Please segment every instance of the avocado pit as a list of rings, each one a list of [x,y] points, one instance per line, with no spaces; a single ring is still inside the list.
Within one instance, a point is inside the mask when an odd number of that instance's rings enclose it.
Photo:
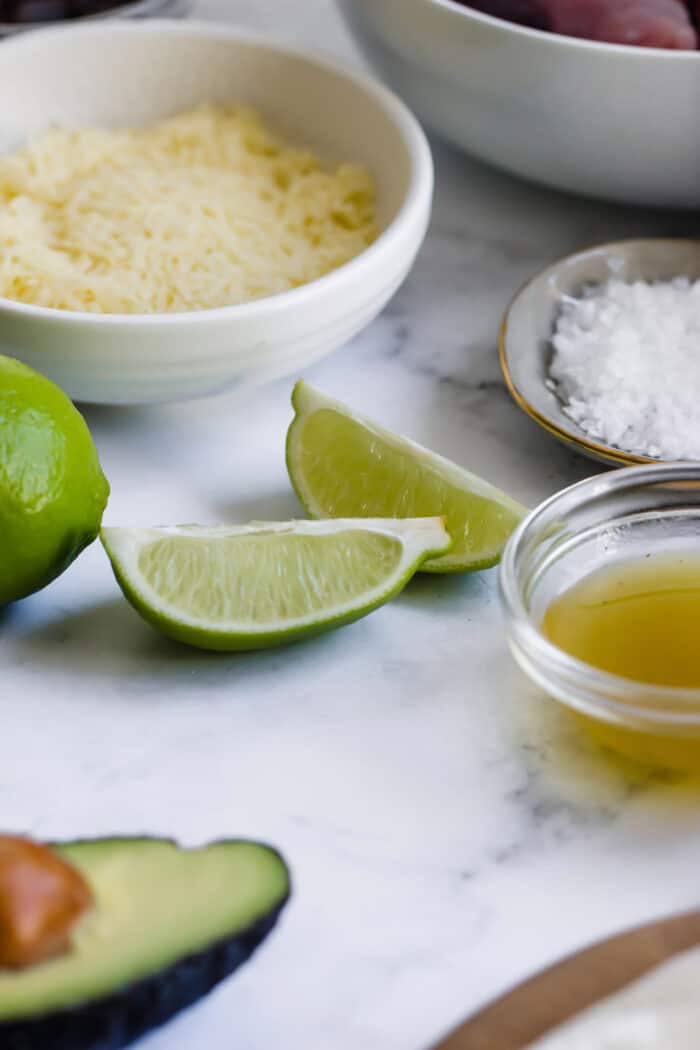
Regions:
[[[51,849],[24,837],[0,835],[0,969],[21,969],[35,965],[69,950],[71,934],[77,921],[91,906],[93,899],[91,891],[83,876],[71,865]]]

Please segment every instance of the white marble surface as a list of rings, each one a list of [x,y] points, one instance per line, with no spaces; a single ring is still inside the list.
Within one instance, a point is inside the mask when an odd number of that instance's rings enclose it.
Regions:
[[[277,931],[247,967],[204,1002],[142,1044],[153,1050],[420,1050],[472,1008],[560,954],[628,923],[698,903],[700,787],[662,774],[622,772],[597,755],[521,678],[506,654],[493,572],[462,579],[419,578],[396,602],[354,626],[289,650],[246,656],[210,656],[171,646],[151,632],[122,600],[101,550],[95,545],[56,584],[7,612],[2,622],[0,712],[0,826],[54,838],[137,831],[174,835],[190,843],[224,835],[259,836],[282,847],[294,871],[295,895]],[[530,504],[597,468],[557,446],[511,404],[498,375],[496,332],[500,313],[516,286],[538,266],[582,244],[639,233],[698,233],[698,218],[628,212],[538,191],[436,146],[438,191],[431,232],[410,281],[369,331],[307,374],[318,385],[493,480]],[[283,456],[291,383],[285,380],[244,397],[146,410],[92,410],[88,414],[113,491],[106,520],[116,525],[283,517],[300,513],[286,479]],[[201,1],[204,17],[229,17],[357,59],[329,0]]]

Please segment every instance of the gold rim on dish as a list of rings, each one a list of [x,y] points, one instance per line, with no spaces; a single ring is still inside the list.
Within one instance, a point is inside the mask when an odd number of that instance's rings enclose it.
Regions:
[[[626,466],[657,464],[665,462],[656,458],[633,454],[577,435],[562,427],[537,409],[523,394],[516,385],[509,368],[506,349],[506,342],[509,318],[513,305],[532,283],[537,280],[547,271],[571,258],[570,254],[543,268],[521,285],[511,299],[503,315],[499,330],[499,363],[508,391],[515,402],[531,419],[552,436],[579,451],[599,457],[612,464]],[[596,245],[571,254],[580,255],[605,245]],[[669,241],[673,238],[661,238]]]

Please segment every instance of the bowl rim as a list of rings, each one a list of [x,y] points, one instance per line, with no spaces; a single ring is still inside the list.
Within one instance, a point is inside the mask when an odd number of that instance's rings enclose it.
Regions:
[[[653,56],[662,61],[700,61],[700,50],[661,48],[640,45],[622,44],[593,40],[565,35],[522,25],[494,15],[490,15],[464,5],[458,0],[423,0],[430,6],[452,12],[469,20],[544,43],[577,49],[597,51],[605,55],[627,56],[639,59]]]
[[[599,668],[568,653],[551,642],[542,632],[527,607],[518,581],[517,562],[523,546],[540,519],[560,503],[584,504],[586,497],[623,491],[636,486],[641,481],[648,485],[688,481],[700,484],[700,461],[684,461],[632,466],[590,476],[560,490],[537,505],[523,520],[509,538],[503,553],[499,569],[498,588],[509,629],[513,628],[527,653],[534,653],[558,673],[583,684],[589,692],[590,705],[600,713],[621,722],[629,721],[630,717],[669,726],[700,726],[700,688],[656,685],[627,678]],[[631,691],[645,703],[638,705],[623,698]],[[673,712],[664,706],[664,700],[674,705]]]
[[[408,106],[392,91],[373,76],[317,49],[295,45],[259,32],[215,21],[155,18],[142,21],[96,20],[75,25],[59,25],[18,34],[2,42],[2,51],[28,48],[45,39],[60,41],[63,37],[128,35],[157,36],[167,44],[167,37],[193,36],[240,43],[299,59],[360,88],[397,128],[406,148],[410,165],[410,180],[404,199],[394,217],[371,244],[354,257],[331,272],[295,288],[241,303],[197,310],[162,313],[102,313],[79,310],[66,310],[27,303],[0,296],[0,313],[66,325],[133,326],[157,327],[172,324],[198,324],[235,318],[248,319],[262,312],[274,314],[292,307],[305,307],[321,291],[342,293],[364,267],[391,252],[395,244],[401,240],[405,229],[431,205],[434,183],[434,167],[431,150],[425,133]]]
[[[636,237],[589,245],[554,260],[526,279],[512,296],[502,316],[499,328],[498,343],[499,364],[507,390],[517,405],[536,423],[552,436],[581,452],[613,465],[626,467],[646,465],[659,465],[669,461],[634,453],[609,445],[566,428],[539,409],[528,399],[516,383],[511,370],[507,344],[510,319],[513,308],[524,294],[548,272],[557,270],[569,263],[593,253],[612,253],[616,249],[653,242],[660,245],[664,244],[676,246],[694,244],[700,249],[700,238],[684,237]]]

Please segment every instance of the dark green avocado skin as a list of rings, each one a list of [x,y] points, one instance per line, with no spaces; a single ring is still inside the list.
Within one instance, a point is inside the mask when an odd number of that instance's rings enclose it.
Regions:
[[[282,904],[271,914],[260,920],[244,933],[182,960],[158,974],[131,985],[108,997],[32,1019],[0,1024],[0,1047],[4,1050],[118,1050],[129,1045],[153,1028],[161,1025],[205,995],[246,961],[275,926]]]
[[[220,941],[197,953],[184,958],[154,975],[124,987],[109,996],[35,1017],[0,1023],[0,1050],[120,1050],[167,1021],[205,995],[247,961],[274,927],[289,898],[289,893],[277,906],[242,932]]]

